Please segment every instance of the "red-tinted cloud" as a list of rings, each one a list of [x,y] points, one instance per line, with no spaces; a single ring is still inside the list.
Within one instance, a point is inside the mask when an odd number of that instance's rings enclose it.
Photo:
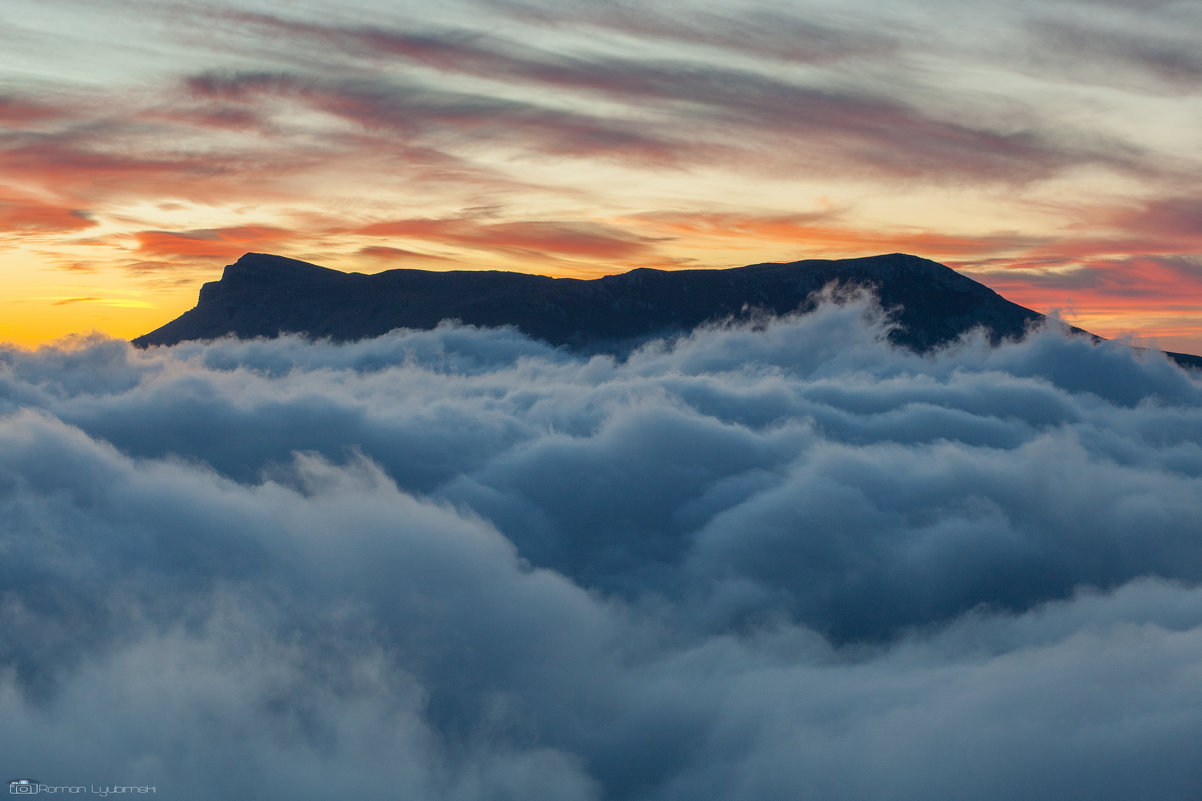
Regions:
[[[96,225],[85,211],[71,206],[58,204],[7,191],[0,186],[0,233],[61,232],[71,232],[80,230]]]
[[[1109,215],[1109,222],[1113,225],[1149,240],[1148,244],[1161,243],[1171,246],[1194,248],[1202,251],[1202,195],[1156,198],[1134,207],[1119,209]]]
[[[592,222],[532,221],[497,223],[484,223],[467,218],[407,219],[375,223],[358,229],[356,233],[364,235],[418,239],[496,252],[527,255],[549,254],[557,256],[621,260],[646,256],[651,250],[651,240]]]
[[[1040,310],[1069,307],[1111,314],[1191,309],[1202,312],[1202,197],[1189,195],[1164,197],[1126,205],[1085,207],[1077,210],[1078,221],[1056,239],[1041,242],[1013,254],[977,259],[971,253],[949,263],[1017,302]]]
[[[49,138],[0,151],[0,173],[12,180],[42,187],[61,196],[98,201],[111,196],[182,197],[197,199],[217,199],[230,189],[234,165],[199,153],[162,155],[127,152],[110,152],[94,149],[95,145],[110,144],[98,136],[92,148],[73,137]]]
[[[8,95],[0,95],[0,124],[10,128],[20,128],[61,118],[64,114],[63,109],[54,105],[24,97]]]
[[[357,253],[368,264],[423,258],[421,242],[502,255],[493,261],[572,271],[706,260],[715,251],[778,250],[779,258],[905,251],[967,265],[988,276],[1036,290],[1156,298],[1189,281],[1182,257],[1202,251],[1202,201],[1172,196],[1119,208],[1084,209],[1058,242],[1013,231],[958,236],[915,227],[873,229],[850,214],[628,213],[622,225],[591,222],[541,204],[553,193],[572,194],[575,209],[600,189],[571,179],[575,160],[606,160],[690,179],[689,170],[717,166],[745,179],[828,176],[835,184],[849,176],[884,193],[900,181],[1037,182],[1084,164],[1134,171],[1155,166],[1137,149],[1064,127],[1071,115],[1043,115],[1017,97],[953,107],[933,99],[915,70],[894,83],[858,69],[896,63],[905,34],[803,19],[785,12],[749,12],[736,21],[714,11],[679,20],[652,9],[585,3],[559,12],[544,6],[508,7],[514,20],[614,33],[643,40],[620,55],[603,47],[553,48],[473,32],[316,22],[193,5],[171,11],[202,16],[216,27],[191,26],[206,43],[133,90],[0,97],[0,173],[20,197],[0,196],[0,224],[12,236],[81,231],[94,214],[138,232],[106,236],[106,245],[135,243],[128,258],[140,268],[227,261],[248,250],[296,251],[324,238],[313,252]],[[160,214],[137,222],[131,201],[177,200],[240,208],[235,222],[254,220],[253,203],[287,203],[258,219],[279,222],[337,202],[323,228],[300,224],[292,235],[272,226],[228,225],[202,229],[179,208],[180,230],[165,230]],[[563,164],[563,174],[536,188],[524,182],[523,163]],[[1124,54],[1169,71],[1185,52],[1128,50]],[[637,206],[639,189],[617,202],[599,197],[597,220]],[[534,189],[545,219],[513,219],[523,193]],[[495,217],[447,210],[500,205]],[[662,51],[668,40],[690,46]]]
[[[835,215],[825,213],[793,215],[759,215],[732,213],[657,213],[636,214],[633,218],[641,224],[677,237],[685,244],[703,238],[725,240],[731,245],[750,243],[761,248],[765,242],[779,242],[791,249],[838,254],[856,253],[907,252],[934,258],[962,257],[970,255],[991,255],[1002,251],[1028,248],[1040,239],[1013,233],[956,236],[927,231],[867,231],[835,223]]]
[[[1044,264],[1016,261],[1005,267],[996,265],[987,270],[963,269],[966,273],[987,284],[1011,300],[1044,311],[1054,307],[1129,312],[1162,309],[1202,309],[1202,257],[1129,256],[1120,258],[1084,260],[1071,266],[1050,270]]]
[[[422,262],[431,262],[454,263],[454,260],[445,257],[422,253],[401,248],[385,246],[367,246],[356,251],[358,255],[377,261],[390,263],[394,266],[398,266],[404,263],[417,261]]]
[[[233,259],[248,251],[271,251],[296,240],[296,234],[283,229],[265,226],[243,226],[237,227],[183,231],[144,231],[134,234],[138,252],[152,258],[219,261]]]

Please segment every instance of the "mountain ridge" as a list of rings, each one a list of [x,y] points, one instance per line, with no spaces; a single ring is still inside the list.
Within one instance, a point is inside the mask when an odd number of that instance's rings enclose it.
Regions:
[[[449,318],[480,326],[512,325],[528,335],[556,346],[595,351],[620,350],[653,337],[683,333],[718,319],[749,319],[756,311],[776,315],[813,308],[816,293],[831,284],[871,288],[900,325],[889,334],[893,342],[922,352],[949,342],[972,328],[982,327],[993,341],[1020,337],[1045,315],[1011,302],[989,288],[935,261],[898,253],[850,259],[762,263],[733,268],[666,271],[644,268],[593,279],[560,278],[494,270],[430,271],[401,268],[374,274],[350,273],[274,254],[248,253],[224,268],[221,280],[202,285],[196,306],[163,326],[131,341],[141,347],[232,335],[249,338],[295,333],[342,342],[375,336],[399,327],[428,329]],[[1184,366],[1202,369],[1202,357],[1171,353],[1166,355]]]

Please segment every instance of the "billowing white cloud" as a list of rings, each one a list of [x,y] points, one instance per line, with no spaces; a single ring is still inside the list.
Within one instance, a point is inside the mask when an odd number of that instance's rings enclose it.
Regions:
[[[672,799],[773,798],[1171,799],[1198,795],[1196,690],[1202,645],[1202,383],[1164,360],[1044,330],[994,349],[976,339],[927,357],[889,347],[880,316],[863,300],[749,328],[713,328],[616,358],[558,352],[513,332],[449,326],[350,344],[230,340],[143,351],[100,338],[40,350],[0,349],[0,744],[10,771],[54,784],[154,784],[164,798]]]

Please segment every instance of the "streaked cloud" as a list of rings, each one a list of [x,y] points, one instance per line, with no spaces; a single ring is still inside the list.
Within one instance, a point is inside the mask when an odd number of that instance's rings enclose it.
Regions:
[[[1075,16],[1070,18],[1044,18],[1031,20],[1032,50],[1036,62],[1050,65],[1071,75],[1074,79],[1146,91],[1153,89],[1198,95],[1198,86],[1202,79],[1202,58],[1193,44],[1192,29],[1188,26],[1158,25],[1146,18],[1107,23]],[[1195,15],[1194,23],[1202,21]]]
[[[485,4],[511,17],[555,28],[591,28],[623,34],[637,40],[662,40],[729,50],[742,54],[791,62],[826,64],[833,62],[888,62],[898,55],[901,45],[897,36],[890,32],[865,26],[841,25],[829,20],[816,21],[814,16],[765,6],[724,13],[704,8],[692,9],[688,15],[671,14],[651,6],[606,2],[602,3],[568,2],[553,4],[497,0]]]
[[[0,186],[0,229],[9,234],[68,232],[78,231],[92,226],[96,223],[82,210],[58,204],[29,195],[7,192]]]
[[[212,261],[235,258],[248,251],[268,251],[295,240],[295,233],[283,229],[261,226],[243,226],[243,227],[186,231],[145,231],[136,233],[137,250],[151,258],[166,258],[179,257]]]
[[[67,305],[84,302],[95,302],[103,300],[98,297],[77,297],[75,298],[69,298],[53,301],[54,305]]]
[[[674,135],[676,148],[687,158],[696,146],[696,157],[750,158],[753,150],[782,166],[804,166],[825,171],[880,170],[887,174],[937,180],[971,173],[976,180],[1028,181],[1079,163],[1101,162],[1124,167],[1132,166],[1138,154],[1118,143],[1073,143],[1073,138],[1032,130],[1004,131],[936,117],[884,91],[885,87],[833,88],[782,79],[775,74],[688,59],[636,58],[567,55],[498,38],[461,32],[415,32],[375,27],[330,27],[248,12],[237,19],[270,35],[283,35],[363,56],[412,63],[441,73],[460,74],[490,83],[506,83],[595,96],[643,108],[653,107],[662,126]],[[388,117],[388,102],[362,104],[374,115]],[[801,136],[808,146],[794,150],[780,146],[782,140]],[[622,132],[618,142],[641,138],[638,134]],[[773,147],[746,147],[762,139]],[[716,134],[712,141],[699,133],[709,130]]]
[[[615,3],[483,2],[424,9],[352,1],[334,15],[313,2],[271,8],[240,2],[217,6],[129,1],[102,18],[82,3],[72,6],[81,24],[73,48],[29,0],[13,0],[29,7],[13,47],[18,66],[1,76],[0,207],[10,246],[49,268],[97,263],[94,273],[117,282],[160,281],[173,266],[179,272],[173,303],[186,309],[210,259],[209,276],[233,257],[241,236],[202,232],[291,230],[292,238],[252,237],[245,244],[362,271],[390,265],[380,247],[430,254],[467,269],[484,253],[489,267],[591,275],[639,266],[713,267],[817,255],[904,251],[952,261],[982,277],[1008,275],[1008,287],[1030,274],[1022,299],[1043,310],[1062,298],[1039,292],[1065,275],[1150,259],[1192,259],[1201,252],[1190,227],[1202,166],[1188,139],[1193,43],[1202,20],[1185,5],[1059,2],[1041,7],[903,3],[860,7],[854,16],[820,0],[793,7],[751,0],[721,8],[687,3],[676,9]],[[437,235],[383,237],[361,233],[374,224],[442,220]],[[1163,287],[1148,270],[1130,267],[1125,282],[1149,297]],[[105,38],[118,27],[138,48],[118,48]]]
[[[489,223],[465,217],[446,219],[415,219],[386,221],[369,224],[355,232],[363,235],[424,240],[437,243],[462,245],[487,251],[512,253],[537,257],[544,254],[591,257],[601,259],[628,259],[642,257],[650,251],[649,239],[641,238],[612,227],[594,223],[576,223],[561,221],[542,221]]]
[[[0,119],[5,125],[14,127],[32,125],[55,119],[62,114],[62,110],[54,104],[50,104],[26,97],[9,95],[0,95]]]
[[[728,240],[733,244],[740,240],[780,242],[784,247],[836,254],[901,251],[930,253],[933,258],[960,258],[1026,249],[1040,243],[1037,238],[1016,233],[988,233],[969,236],[953,236],[933,231],[911,230],[863,230],[848,226],[837,212],[778,216],[715,212],[706,213],[653,212],[640,215],[635,219],[651,228],[669,232],[683,241],[698,239]]]

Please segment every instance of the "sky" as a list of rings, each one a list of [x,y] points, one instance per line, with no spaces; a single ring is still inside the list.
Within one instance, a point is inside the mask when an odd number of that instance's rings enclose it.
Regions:
[[[203,3],[138,0],[5,0],[0,24],[0,340],[30,345],[92,329],[126,338],[154,329],[194,305],[199,286],[246,251],[273,252],[349,271],[488,268],[587,278],[642,267],[673,269],[906,252],[947,263],[1036,311],[1060,310],[1074,323],[1105,336],[1128,334],[1170,349],[1202,353],[1202,57],[1202,6],[1192,0],[877,1],[849,3],[830,0],[644,3],[498,0]]]
[[[407,798],[417,801],[693,801],[697,799],[1163,801],[1202,797],[1198,687],[1202,647],[1202,382],[1160,356],[1045,329],[993,348],[980,336],[926,357],[888,345],[881,311],[863,298],[752,327],[708,327],[674,342],[652,342],[622,360],[560,351],[515,332],[445,325],[341,345],[295,338],[195,343],[143,350],[100,336],[35,349],[0,346],[0,740],[2,770],[52,786],[150,786],[171,801]]]

